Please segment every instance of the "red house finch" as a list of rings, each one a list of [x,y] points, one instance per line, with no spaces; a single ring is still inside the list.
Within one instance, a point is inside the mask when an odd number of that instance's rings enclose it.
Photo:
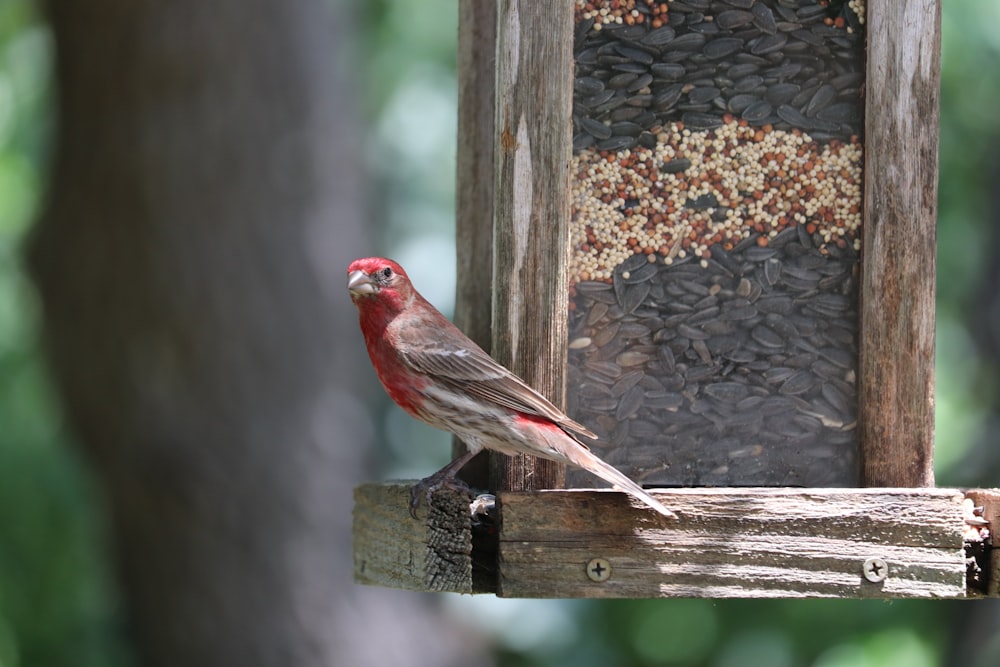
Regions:
[[[570,418],[475,344],[415,290],[403,269],[393,261],[382,258],[355,259],[348,268],[348,288],[359,313],[360,324],[371,361],[382,384],[390,397],[412,417],[459,436],[469,451],[420,484],[413,499],[414,507],[423,491],[454,482],[454,474],[484,447],[510,455],[527,454],[581,467],[630,494],[669,518],[676,515],[625,475],[590,452],[577,436],[596,439],[596,435]]]

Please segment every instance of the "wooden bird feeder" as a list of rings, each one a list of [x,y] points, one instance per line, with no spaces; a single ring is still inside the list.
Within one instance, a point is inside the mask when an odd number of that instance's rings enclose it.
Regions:
[[[680,519],[669,522],[617,491],[586,489],[594,479],[545,461],[491,455],[468,468],[466,480],[497,495],[488,517],[472,517],[468,495],[438,491],[416,520],[408,514],[410,482],[362,485],[355,492],[354,571],[357,582],[402,588],[526,597],[984,597],[1000,593],[1000,558],[992,558],[992,528],[1000,518],[1000,490],[935,489],[933,477],[934,300],[940,34],[939,1],[633,0],[602,13],[605,3],[459,0],[458,324],[498,359],[602,436],[594,451],[654,492]]]

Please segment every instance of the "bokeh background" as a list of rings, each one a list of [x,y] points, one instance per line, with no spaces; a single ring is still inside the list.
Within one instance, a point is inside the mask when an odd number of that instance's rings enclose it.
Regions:
[[[424,295],[449,314],[454,296],[454,176],[455,176],[457,1],[370,0],[289,3],[306,7],[292,20],[265,0],[241,5],[227,2],[93,2],[90,11],[73,12],[27,0],[0,0],[0,667],[127,667],[132,665],[609,665],[921,666],[1000,663],[1000,601],[500,601],[490,597],[431,596],[356,587],[339,561],[349,557],[350,486],[365,480],[428,475],[449,457],[449,438],[410,419],[381,396],[366,365],[343,283],[343,269],[352,256],[386,254],[400,260]],[[936,474],[938,486],[1000,486],[1000,4],[993,0],[944,1],[937,290]],[[191,292],[231,283],[232,294],[264,292],[272,276],[312,290],[303,311],[251,298],[234,313],[210,299],[194,302],[180,331],[225,329],[203,353],[240,348],[243,308],[260,312],[275,348],[251,345],[251,358],[282,366],[282,342],[297,348],[299,330],[324,306],[336,313],[336,323],[317,315],[315,327],[324,335],[301,349],[327,345],[335,352],[314,360],[324,399],[313,402],[305,435],[278,419],[279,427],[256,440],[262,428],[252,424],[255,401],[288,412],[284,397],[310,388],[288,380],[275,380],[281,394],[231,389],[242,398],[217,405],[239,427],[221,432],[162,428],[174,419],[210,423],[219,413],[209,400],[205,415],[182,403],[130,401],[119,375],[79,377],[66,370],[88,367],[46,358],[46,352],[87,356],[76,340],[93,343],[114,335],[111,357],[130,353],[131,337],[151,335],[121,319],[135,303],[89,294],[91,309],[66,314],[59,287],[90,275],[74,264],[82,254],[111,260],[130,255],[129,235],[105,230],[118,244],[73,236],[74,225],[101,229],[102,211],[119,212],[129,224],[163,230],[179,215],[177,236],[142,237],[142,258],[165,266],[149,293],[156,299],[136,320],[148,321],[176,287]],[[119,159],[107,146],[128,113],[155,116],[229,73],[250,88],[287,67],[303,76],[305,111],[244,128],[239,121],[193,124],[197,142],[182,132],[153,147],[133,168],[101,175],[101,164]],[[117,45],[102,89],[76,88],[74,94],[101,96],[101,105],[62,107],[115,116],[84,156],[58,148],[57,56]],[[288,209],[305,223],[253,219],[224,203],[227,198],[297,194],[315,206]],[[207,238],[187,218],[223,221],[232,214],[234,235],[248,234],[253,272],[217,259],[232,237]],[[122,214],[115,201],[139,190],[180,198],[196,190],[186,178],[206,174],[215,195]],[[168,67],[147,107],[137,103],[137,72],[153,45],[190,69]],[[180,392],[228,395],[227,385],[200,381],[199,371],[227,375],[193,353],[196,362],[174,373]],[[133,360],[125,384],[146,397],[147,383],[169,393],[161,368],[142,355]],[[156,162],[158,146],[182,164],[159,180],[137,184],[128,174]],[[252,144],[275,128],[289,155],[321,155],[307,166]],[[226,544],[175,551],[192,526]],[[150,451],[143,434],[143,406],[155,405],[149,426],[165,439],[138,463],[135,454]],[[201,51],[186,44],[188,21],[225,48]],[[216,484],[211,502],[196,502],[170,485]],[[132,411],[133,430],[95,428],[93,421]],[[303,260],[304,275],[268,267],[268,245],[276,246],[276,261]],[[255,372],[229,379],[251,385],[268,383],[274,373],[264,362]],[[52,200],[68,194],[96,211],[76,217],[76,208]],[[233,163],[211,158],[214,148],[236,145]],[[293,237],[307,247],[288,254],[274,239]],[[290,500],[304,478],[311,492],[300,505]],[[184,453],[209,450],[222,452],[207,464]],[[247,115],[275,103],[263,90]],[[239,166],[258,159],[268,167],[247,176]],[[203,144],[206,165],[183,164]],[[81,241],[55,253],[51,237]],[[62,308],[44,337],[43,315]],[[85,393],[100,408],[76,409]],[[66,76],[79,76],[75,61],[62,64]],[[302,138],[338,136],[318,147]],[[284,42],[308,25],[307,39]],[[141,534],[140,548],[121,537]],[[305,191],[287,183],[312,179]],[[143,275],[144,263],[122,264]],[[252,68],[237,61],[253,51]]]

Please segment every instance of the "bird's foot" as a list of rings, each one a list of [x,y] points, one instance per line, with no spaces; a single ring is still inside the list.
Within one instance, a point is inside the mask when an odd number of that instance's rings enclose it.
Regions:
[[[493,494],[483,493],[474,498],[470,505],[470,512],[473,525],[494,525],[496,522],[496,498]]]
[[[441,471],[415,483],[411,489],[409,508],[410,514],[413,518],[417,518],[416,512],[426,497],[428,504],[432,495],[437,491],[443,488],[447,488],[460,492],[471,494],[472,490],[466,483],[451,474],[440,474],[446,471]]]

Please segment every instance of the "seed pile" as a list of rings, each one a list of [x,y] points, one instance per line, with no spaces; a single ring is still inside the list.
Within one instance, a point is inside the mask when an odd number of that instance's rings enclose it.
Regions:
[[[861,223],[862,153],[860,142],[818,144],[802,132],[755,128],[731,120],[717,130],[692,132],[675,123],[661,133],[653,149],[638,148],[611,153],[582,152],[574,158],[573,204],[576,224],[571,228],[574,251],[571,261],[571,275],[577,280],[609,280],[613,269],[633,253],[654,254],[668,262],[692,255],[705,258],[712,243],[730,247],[752,234],[759,234],[758,242],[763,245],[790,225],[802,224],[819,233],[824,244],[859,247],[858,232]]]
[[[772,4],[751,0],[678,0],[668,3],[636,3],[626,15],[644,16],[656,7],[669,7],[668,22],[655,29],[652,21],[601,24],[601,13],[578,21],[575,42],[574,149],[619,150],[636,146],[653,147],[657,128],[679,120],[690,129],[710,129],[721,126],[723,113],[733,114],[756,126],[768,125],[780,130],[803,129],[819,140],[838,138],[845,141],[861,133],[862,108],[859,103],[864,74],[863,47],[859,16],[846,2],[792,2],[780,0]]]
[[[720,245],[711,246],[708,260],[683,259],[666,266],[637,254],[617,267],[612,283],[592,281],[578,282],[570,322],[570,413],[596,430],[602,439],[595,447],[613,447],[597,453],[641,481],[680,485],[709,484],[850,485],[856,483],[857,465],[853,431],[856,425],[856,254],[851,246],[819,252],[823,239],[801,225],[786,229],[761,248],[754,234],[728,251]],[[669,467],[655,465],[655,461],[669,461]]]
[[[653,484],[851,486],[858,482],[856,438],[857,268],[860,245],[862,173],[863,3],[859,0],[673,0],[607,0],[577,4],[573,207],[568,396],[570,413],[602,436],[599,454],[638,480]]]

